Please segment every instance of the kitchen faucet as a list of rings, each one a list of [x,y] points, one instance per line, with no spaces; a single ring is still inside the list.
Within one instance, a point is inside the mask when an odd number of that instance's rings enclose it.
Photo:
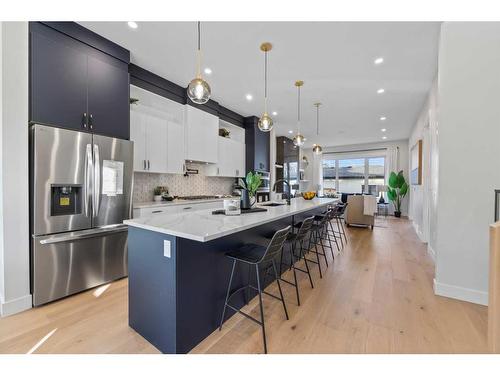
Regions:
[[[283,182],[287,184],[288,186],[288,191],[287,200],[286,198],[287,205],[290,205],[291,203],[290,199],[291,195],[291,189],[290,184],[287,180],[283,179],[278,179],[274,184],[272,190],[273,192],[276,191],[276,186],[279,182]]]

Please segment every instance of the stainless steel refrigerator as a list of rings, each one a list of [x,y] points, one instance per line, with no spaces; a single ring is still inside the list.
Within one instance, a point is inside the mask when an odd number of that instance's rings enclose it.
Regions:
[[[31,214],[31,285],[33,297],[33,304],[37,306],[122,277],[127,276],[127,227],[122,222],[130,217],[133,171],[133,142],[93,134],[38,125],[32,125],[31,130],[30,200]]]

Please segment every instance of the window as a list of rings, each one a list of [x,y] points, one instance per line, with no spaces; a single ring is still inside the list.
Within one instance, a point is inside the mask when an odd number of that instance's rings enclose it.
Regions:
[[[377,186],[385,184],[385,156],[369,156],[337,158],[332,154],[323,154],[323,189],[325,196],[337,191],[343,193],[361,193],[365,192],[377,195]]]
[[[341,192],[352,193],[362,193],[364,188],[365,180],[365,159],[360,158],[358,159],[344,159],[338,160],[338,173],[337,177],[338,185],[337,190]]]

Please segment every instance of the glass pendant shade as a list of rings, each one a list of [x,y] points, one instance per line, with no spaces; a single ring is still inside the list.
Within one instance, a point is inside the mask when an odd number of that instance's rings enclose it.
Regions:
[[[189,83],[187,91],[188,96],[191,101],[197,104],[205,104],[210,98],[211,93],[211,89],[208,83],[200,77],[195,78]]]
[[[303,135],[299,133],[293,138],[293,144],[296,146],[301,147],[304,143],[305,140]]]
[[[267,132],[271,131],[271,130],[273,126],[273,121],[271,117],[269,116],[267,112],[262,115],[258,122],[258,127],[260,131]]]
[[[198,38],[197,61],[197,74],[195,78],[190,82],[187,88],[187,96],[193,103],[198,104],[203,104],[207,103],[210,98],[211,94],[211,89],[208,83],[202,78],[201,71],[201,61],[202,57],[201,46],[201,31],[200,22],[197,23],[198,31]]]
[[[267,54],[272,48],[272,44],[268,42],[261,43],[260,50],[264,52],[265,56],[264,67],[264,113],[260,118],[258,122],[258,127],[260,131],[267,132],[271,131],[273,127],[273,120],[269,115],[267,111],[267,98],[268,100],[267,93]]]
[[[321,146],[316,144],[313,148],[313,152],[317,155],[323,154],[322,153],[322,148]]]

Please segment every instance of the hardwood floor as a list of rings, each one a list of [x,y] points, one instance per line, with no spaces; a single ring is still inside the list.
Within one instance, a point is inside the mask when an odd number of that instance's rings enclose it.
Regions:
[[[419,241],[409,221],[404,219],[382,218],[376,220],[375,230],[348,228],[349,244],[320,279],[317,268],[313,269],[315,288],[311,289],[305,275],[299,275],[302,306],[297,307],[293,288],[285,284],[284,289],[290,320],[286,322],[280,302],[264,296],[267,338],[269,353],[487,353],[487,307],[436,296],[433,292],[434,265],[426,251],[426,246]],[[102,287],[0,320],[0,353],[143,353],[159,353],[156,349],[128,326],[127,311],[127,280],[123,279],[109,285],[107,289]],[[239,315],[233,317],[225,323],[221,332],[215,331],[195,348],[191,353],[262,353],[261,327]],[[244,310],[258,317],[257,300],[255,298]],[[36,346],[44,338],[43,344]]]

